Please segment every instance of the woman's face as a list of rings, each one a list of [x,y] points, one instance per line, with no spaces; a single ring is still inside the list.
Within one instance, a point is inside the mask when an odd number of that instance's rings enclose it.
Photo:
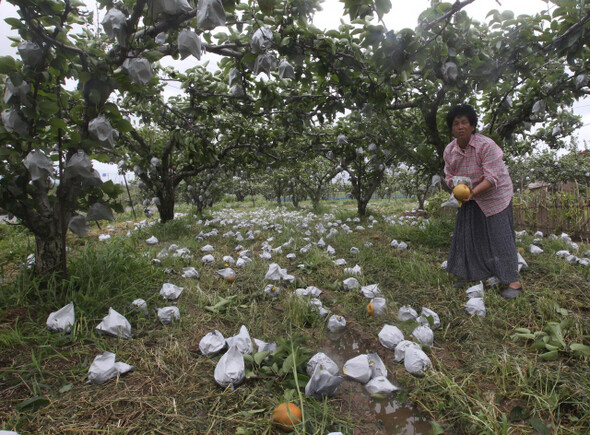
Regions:
[[[461,143],[466,145],[468,142],[475,129],[475,126],[471,125],[467,116],[464,115],[455,117],[452,124],[452,133],[455,138]]]

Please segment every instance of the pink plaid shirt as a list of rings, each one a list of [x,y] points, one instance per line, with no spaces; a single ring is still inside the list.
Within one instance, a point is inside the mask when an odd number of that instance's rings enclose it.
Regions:
[[[513,196],[513,185],[507,169],[503,161],[503,153],[501,149],[492,139],[476,133],[472,135],[467,147],[463,151],[457,143],[456,139],[447,145],[444,152],[445,169],[445,182],[450,186],[453,176],[463,176],[470,177],[473,188],[486,179],[493,185],[490,189],[474,198],[481,209],[486,216],[492,216],[504,210],[509,204]]]

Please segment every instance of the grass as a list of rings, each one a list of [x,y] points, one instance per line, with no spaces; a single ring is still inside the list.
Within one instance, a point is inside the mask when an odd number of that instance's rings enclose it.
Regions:
[[[164,225],[149,225],[135,231],[129,215],[120,217],[109,232],[114,236],[107,242],[98,242],[97,236],[110,230],[94,228],[86,239],[68,238],[70,280],[49,282],[43,285],[20,265],[32,249],[32,240],[18,227],[0,226],[3,249],[0,254],[2,268],[0,332],[0,427],[25,433],[150,433],[275,434],[269,415],[280,401],[292,401],[304,409],[304,420],[295,433],[380,433],[380,423],[363,414],[354,400],[338,396],[322,401],[304,397],[306,361],[327,339],[324,323],[303,298],[290,296],[295,288],[313,285],[325,291],[320,298],[326,308],[347,318],[348,329],[383,358],[393,382],[405,389],[398,399],[408,398],[432,421],[437,433],[590,433],[590,358],[576,356],[565,348],[556,361],[542,361],[529,341],[512,339],[516,327],[541,332],[549,322],[562,322],[564,342],[589,344],[590,268],[571,265],[554,253],[567,247],[563,241],[543,239],[541,255],[523,254],[530,267],[522,271],[525,296],[505,302],[493,288],[486,291],[486,318],[470,317],[463,311],[464,292],[453,288],[453,279],[439,268],[446,255],[453,226],[453,218],[416,219],[399,215],[416,206],[408,201],[374,201],[369,211],[379,222],[357,221],[354,201],[322,201],[320,215],[307,223],[312,204],[303,203],[302,210],[257,201],[257,209],[243,203],[234,208],[207,210],[200,225],[188,206],[180,205],[178,210],[188,214]],[[397,322],[397,310],[403,305],[431,308],[441,316],[442,328],[435,331],[435,346],[424,349],[433,362],[433,369],[420,378],[409,375],[402,366],[392,364],[392,352],[381,347],[376,337],[384,323],[396,324],[408,337],[416,322]],[[241,325],[246,325],[252,337],[278,344],[278,351],[266,358],[247,358],[247,380],[233,391],[218,387],[212,374],[220,355],[207,358],[199,354],[199,340],[216,328],[227,338],[236,334]],[[365,309],[367,302],[359,293],[342,291],[343,272],[331,261],[344,257],[349,268],[359,263],[364,273],[358,278],[362,285],[378,283],[388,303],[384,317],[368,318]],[[297,277],[295,283],[279,283],[280,295],[273,300],[263,292],[269,262],[259,258],[263,241],[271,237],[274,248],[293,239],[291,246],[271,258]],[[99,386],[86,384],[88,369],[95,356],[107,350],[116,354],[118,360],[134,365],[134,372]],[[225,254],[237,258],[235,237],[223,237],[229,230],[245,235],[250,229],[258,231],[254,239],[238,242],[253,252],[252,263],[237,271],[237,280],[230,285],[215,272],[226,266],[221,259]],[[111,306],[132,323],[133,340],[104,336],[94,329]],[[48,332],[45,328],[47,314],[74,300],[77,321],[70,334]],[[338,220],[352,228],[323,240],[337,250],[334,258],[315,245],[304,254],[298,250],[323,236],[316,233],[316,224],[322,221],[327,231]],[[181,320],[165,326],[156,319],[154,308],[177,304],[181,312]],[[159,267],[150,260],[171,243],[190,250],[192,258],[165,257]],[[178,302],[164,301],[158,293],[164,281],[185,287]],[[215,265],[202,265],[200,248],[209,243],[215,247]],[[129,310],[130,301],[140,297],[146,300],[150,311],[146,317]],[[182,278],[182,267],[193,266],[199,271],[200,279]],[[399,251],[390,246],[391,239],[408,242],[409,250]],[[534,236],[522,236],[517,245],[527,250]],[[194,236],[217,229],[218,235],[199,241]],[[153,247],[144,242],[152,235],[160,241]],[[291,263],[285,256],[291,251],[298,257]],[[220,219],[206,228],[203,223],[214,218]],[[358,255],[350,252],[351,246],[359,249]],[[590,247],[582,244],[581,254]]]

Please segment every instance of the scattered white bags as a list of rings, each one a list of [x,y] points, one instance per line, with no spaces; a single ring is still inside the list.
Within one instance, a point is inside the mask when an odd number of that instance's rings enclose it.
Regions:
[[[368,353],[367,356],[369,364],[371,371],[371,378],[380,377],[380,376],[387,377],[387,370],[382,360],[377,353]]]
[[[213,246],[209,244],[207,244],[201,248],[201,252],[206,253],[211,253],[215,250]]]
[[[315,298],[319,297],[323,292],[323,291],[318,288],[314,286],[309,286],[304,289],[303,288],[299,288],[295,290],[295,293],[300,296],[307,296]]]
[[[208,254],[202,257],[202,262],[205,264],[212,264],[216,261],[215,260],[213,256],[214,255]]]
[[[321,399],[325,397],[331,397],[336,391],[338,387],[343,380],[344,379],[333,374],[325,368],[323,364],[319,363],[315,367],[313,372],[305,388],[305,392],[306,396]],[[309,367],[308,372],[309,374]]]
[[[277,346],[276,343],[268,343],[258,339],[254,338],[253,340],[258,352],[268,352],[272,353],[276,351]]]
[[[480,317],[486,317],[486,310],[483,298],[470,298],[465,305],[465,309],[469,315],[477,315]]]
[[[363,286],[361,288],[361,294],[366,298],[372,299],[378,297],[383,297],[382,293],[379,288],[378,284],[371,284],[373,285]]]
[[[292,283],[296,278],[292,275],[287,274],[287,269],[282,269],[279,265],[275,263],[271,263],[265,277],[266,280],[280,281],[281,280],[287,281]]]
[[[467,299],[478,298],[483,298],[485,294],[483,282],[481,282],[478,284],[468,288],[466,291],[466,297]]]
[[[276,298],[280,293],[280,289],[277,287],[271,284],[267,284],[264,289],[264,293],[271,297],[272,298]]]
[[[385,298],[380,297],[376,297],[372,299],[370,303],[374,304],[373,305],[373,315],[377,317],[382,316],[385,312],[386,306],[386,302]]]
[[[214,355],[218,353],[226,347],[226,341],[222,334],[217,330],[212,331],[214,332],[210,332],[203,337],[199,343],[199,348],[202,354],[206,356],[210,356]]]
[[[218,270],[216,273],[220,275],[223,279],[228,280],[235,279],[236,275],[235,271],[231,268],[223,268],[225,269]]]
[[[245,363],[242,354],[235,345],[230,347],[229,350],[221,357],[215,368],[214,373],[215,381],[221,386],[225,388],[231,386],[232,390],[237,385],[241,383],[245,377]]]
[[[168,306],[170,307],[158,308],[157,313],[159,319],[162,324],[170,324],[175,318],[176,320],[180,319],[180,313],[178,307],[174,306]]]
[[[320,365],[332,375],[335,376],[339,373],[339,369],[336,363],[330,358],[322,352],[317,352],[308,362],[306,368],[307,374],[311,377],[315,371],[316,367]]]
[[[199,274],[197,270],[193,267],[183,267],[182,271],[183,271],[182,277],[187,278],[199,279]]]
[[[46,324],[48,329],[53,332],[70,332],[75,320],[75,312],[73,302],[71,302],[57,311],[50,313],[47,319]]]
[[[140,298],[135,300],[131,303],[129,308],[132,310],[136,310],[140,312],[144,315],[148,315],[148,309],[146,301]]]
[[[398,321],[416,320],[418,316],[417,312],[410,306],[403,306],[399,309],[398,314]]]
[[[415,328],[411,334],[414,337],[421,343],[429,346],[433,345],[434,338],[434,334],[432,330],[428,325],[422,325]]]
[[[400,362],[404,361],[405,357],[406,350],[411,347],[418,349],[422,349],[419,344],[408,340],[402,340],[396,345],[394,353],[394,362]]]
[[[359,282],[356,278],[352,277],[348,278],[343,281],[343,286],[344,290],[349,291],[361,287],[360,283]]]
[[[110,352],[106,351],[101,355],[97,355],[89,369],[88,376],[88,383],[102,384],[114,377],[131,371],[134,367],[128,364],[121,362],[115,362],[116,355]]]
[[[146,242],[149,245],[154,245],[158,243],[159,242],[157,238],[154,236],[149,237],[151,238],[146,239],[145,243]]]
[[[248,330],[245,325],[242,325],[238,334],[235,336],[227,338],[226,340],[228,347],[234,346],[243,354],[251,354],[253,351],[253,346],[251,338]]]
[[[344,330],[346,326],[346,321],[344,317],[337,315],[334,314],[329,318],[328,322],[327,329],[332,332],[336,332]]]
[[[517,253],[518,265],[518,270],[520,273],[520,270],[524,268],[528,268],[528,264],[527,263],[524,259],[520,253]]]
[[[369,363],[369,357],[365,354],[363,354],[346,361],[343,367],[343,373],[348,377],[360,383],[365,384],[371,379],[372,372]]]
[[[405,352],[404,365],[405,369],[410,373],[414,375],[421,376],[428,367],[432,367],[432,364],[429,358],[421,349],[413,347],[408,347]]]
[[[416,319],[419,324],[429,326],[433,329],[438,329],[441,325],[440,319],[437,313],[425,307],[422,307],[421,315]],[[431,325],[429,321],[430,316],[432,323]]]
[[[541,248],[533,244],[532,243],[529,247],[529,251],[533,254],[540,254],[544,252]]]
[[[132,337],[131,332],[131,326],[127,319],[111,307],[110,306],[108,315],[104,317],[100,324],[95,328],[100,331],[111,335],[120,337],[121,338],[128,339]]]
[[[362,274],[362,270],[360,266],[357,263],[354,267],[350,268],[345,268],[344,270],[344,274],[349,275],[354,275],[359,276]]]
[[[383,376],[377,376],[372,379],[365,385],[365,389],[371,394],[380,394],[386,396],[394,392],[399,390],[400,388],[395,386],[390,382],[389,382],[387,378]]]
[[[162,295],[164,299],[172,301],[178,299],[184,288],[182,287],[177,286],[171,283],[164,283],[160,291],[160,295]]]
[[[384,325],[382,329],[378,335],[379,340],[383,346],[389,349],[394,350],[398,344],[400,342],[405,339],[402,331],[398,327],[391,325]]]

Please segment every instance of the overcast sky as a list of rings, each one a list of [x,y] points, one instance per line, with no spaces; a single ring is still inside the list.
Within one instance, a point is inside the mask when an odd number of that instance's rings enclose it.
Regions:
[[[544,0],[477,0],[472,4],[468,5],[465,9],[470,16],[479,21],[484,21],[487,14],[491,9],[506,10],[512,10],[516,15],[523,14],[532,14],[548,8],[554,8],[553,4],[549,4]],[[430,6],[430,0],[392,0],[392,10],[383,18],[388,30],[399,30],[403,28],[415,28],[419,14]],[[341,20],[348,21],[343,15],[343,5],[337,0],[325,0],[322,4],[323,10],[317,13],[314,19],[314,24],[321,29],[331,29],[336,28],[340,25]],[[11,41],[6,38],[13,33],[4,21],[6,17],[17,16],[14,7],[5,0],[0,1],[0,51],[0,55],[14,55],[15,49],[10,47]],[[590,142],[590,101],[579,101],[574,106],[574,113],[583,116],[584,127],[577,133],[581,147],[584,147],[583,140]],[[116,182],[121,180],[115,175],[117,171],[108,166],[98,168],[101,175],[105,174]],[[173,62],[178,69],[183,69],[193,66],[196,61],[192,56],[182,61]],[[171,65],[171,61],[164,58],[163,63]],[[88,0],[87,4],[94,5],[93,0]],[[101,11],[101,17],[104,16],[104,11]],[[96,8],[92,6],[92,11]]]

